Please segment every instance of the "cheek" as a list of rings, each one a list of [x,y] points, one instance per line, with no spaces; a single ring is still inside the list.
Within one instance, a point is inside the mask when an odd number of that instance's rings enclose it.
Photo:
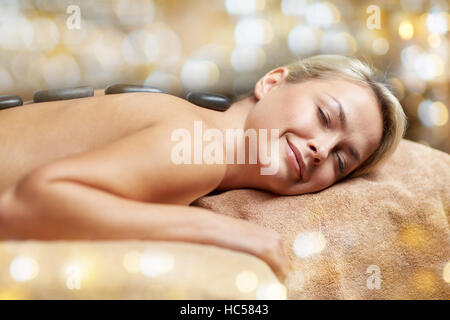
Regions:
[[[294,103],[292,102],[285,105],[282,116],[285,127],[290,128],[295,128],[297,132],[301,132],[306,135],[312,134],[315,129],[320,128],[320,124],[318,121],[314,106],[312,103],[305,100],[300,99]]]
[[[258,128],[274,128],[283,129],[292,122],[293,114],[291,110],[284,105],[281,101],[266,100],[257,105],[254,106],[249,113],[247,117],[247,123],[249,127],[257,129]]]
[[[270,121],[277,121],[277,125],[285,125],[288,123],[292,122],[301,115],[302,112],[301,107],[303,104],[300,98],[294,96],[288,92],[283,91],[279,91],[267,98],[264,102],[264,106],[261,111],[265,111],[268,117],[270,116]]]
[[[304,117],[304,115],[299,108],[297,108],[293,106],[285,106],[287,107],[283,109],[282,114],[278,117],[280,117],[282,122],[287,126],[298,126],[298,123],[301,122]]]

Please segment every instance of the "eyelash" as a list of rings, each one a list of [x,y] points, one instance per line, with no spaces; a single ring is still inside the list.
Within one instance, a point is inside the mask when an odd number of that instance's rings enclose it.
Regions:
[[[321,108],[319,106],[318,109],[319,113],[322,118],[323,121],[327,128],[329,127],[329,123],[328,119],[325,115]],[[338,159],[338,163],[339,169],[342,174],[345,172],[345,167],[343,162],[341,158],[340,158],[338,153],[336,152],[337,157]]]
[[[327,128],[329,127],[329,122],[327,118],[324,113],[320,107],[318,107],[319,112],[322,118],[325,123]]]

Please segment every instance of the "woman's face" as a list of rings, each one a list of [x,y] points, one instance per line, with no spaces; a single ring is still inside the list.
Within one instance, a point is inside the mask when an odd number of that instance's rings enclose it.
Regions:
[[[382,118],[377,99],[371,89],[343,78],[323,79],[314,79],[299,83],[287,83],[284,79],[288,72],[287,68],[278,68],[265,75],[255,86],[255,95],[257,102],[248,114],[245,127],[259,129],[279,129],[279,162],[278,171],[273,175],[255,175],[255,186],[280,194],[302,194],[322,190],[342,179],[354,170],[374,152],[381,141],[382,133]],[[301,173],[296,170],[299,155],[304,165],[304,169],[300,169]]]

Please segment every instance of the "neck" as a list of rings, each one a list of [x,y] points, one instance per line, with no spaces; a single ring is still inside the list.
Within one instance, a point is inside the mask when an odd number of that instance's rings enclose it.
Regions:
[[[234,160],[232,164],[227,164],[226,172],[221,182],[215,190],[226,190],[242,188],[252,188],[253,174],[257,169],[257,165],[243,164],[238,164]],[[221,119],[220,126],[223,129],[241,129],[245,131],[245,126],[248,113],[257,101],[253,95],[233,103],[225,113],[225,117]],[[236,150],[242,146],[245,146],[245,135],[244,137],[235,139],[233,143],[234,154],[236,157]],[[247,155],[247,146],[245,149]]]
[[[225,129],[228,128],[240,128],[244,129],[246,119],[248,114],[251,109],[257,102],[256,98],[252,94],[252,96],[247,97],[233,103],[224,113],[220,115],[219,120],[221,124],[220,126]]]

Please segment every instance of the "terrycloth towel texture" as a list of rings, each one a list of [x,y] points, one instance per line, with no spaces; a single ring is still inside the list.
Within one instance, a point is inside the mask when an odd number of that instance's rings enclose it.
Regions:
[[[450,299],[450,263],[449,211],[450,203],[450,155],[423,145],[404,139],[390,160],[379,170],[369,175],[344,181],[317,193],[294,196],[278,196],[261,191],[247,189],[233,190],[214,195],[208,195],[196,201],[193,205],[209,208],[219,213],[251,221],[278,231],[284,238],[294,268],[287,279],[288,299]]]

